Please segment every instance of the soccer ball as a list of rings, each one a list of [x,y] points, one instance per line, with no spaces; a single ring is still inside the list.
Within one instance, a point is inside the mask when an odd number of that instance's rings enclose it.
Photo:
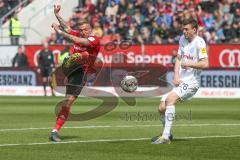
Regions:
[[[138,85],[138,81],[137,81],[136,77],[129,75],[128,75],[124,77],[121,82],[120,85],[123,90],[127,92],[133,92],[137,89]]]

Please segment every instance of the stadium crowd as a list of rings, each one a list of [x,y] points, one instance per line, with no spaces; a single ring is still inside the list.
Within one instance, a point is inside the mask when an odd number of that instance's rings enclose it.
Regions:
[[[240,4],[239,0],[162,0],[87,0],[83,1],[79,1],[79,5],[75,8],[72,16],[69,21],[72,28],[77,29],[79,19],[86,18],[92,23],[94,34],[102,38],[102,43],[107,43],[111,41],[131,40],[133,43],[138,44],[142,43],[147,44],[159,44],[178,43],[181,34],[181,21],[190,17],[195,17],[198,21],[200,26],[199,31],[199,35],[203,37],[209,44],[220,43],[240,43]],[[68,43],[59,35],[53,33],[48,39],[50,44],[59,44]]]

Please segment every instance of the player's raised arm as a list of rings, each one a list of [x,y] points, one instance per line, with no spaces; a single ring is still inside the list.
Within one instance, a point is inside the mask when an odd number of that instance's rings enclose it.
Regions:
[[[69,33],[71,29],[67,22],[65,22],[63,18],[59,15],[59,10],[60,12],[61,6],[59,5],[54,5],[54,13],[59,22],[61,27],[65,32]]]
[[[58,24],[54,23],[53,22],[52,27],[53,29],[64,37],[69,39],[75,43],[82,44],[86,46],[90,45],[89,44],[89,42],[87,38],[83,38],[75,36],[65,32],[66,31],[61,30]]]

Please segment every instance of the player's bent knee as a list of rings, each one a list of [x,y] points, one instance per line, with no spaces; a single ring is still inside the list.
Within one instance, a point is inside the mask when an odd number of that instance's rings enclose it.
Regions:
[[[175,105],[176,101],[174,98],[170,97],[168,98],[167,98],[166,102],[166,106],[168,106]]]
[[[72,95],[68,95],[66,98],[66,105],[68,106],[72,104],[75,100],[75,96]]]
[[[68,101],[73,102],[75,100],[75,96],[72,95],[68,97]]]
[[[171,92],[166,99],[166,106],[175,105],[175,104],[179,98],[179,97],[176,93],[172,92]]]
[[[159,106],[159,112],[161,113],[165,112],[166,108],[165,101],[161,101],[160,105]]]
[[[159,108],[159,112],[162,113],[164,113],[166,110],[165,106],[164,108]]]

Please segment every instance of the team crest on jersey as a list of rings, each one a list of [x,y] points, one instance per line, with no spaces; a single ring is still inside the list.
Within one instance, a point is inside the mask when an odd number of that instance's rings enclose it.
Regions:
[[[194,50],[196,49],[192,48],[190,49],[190,53],[194,53]]]

